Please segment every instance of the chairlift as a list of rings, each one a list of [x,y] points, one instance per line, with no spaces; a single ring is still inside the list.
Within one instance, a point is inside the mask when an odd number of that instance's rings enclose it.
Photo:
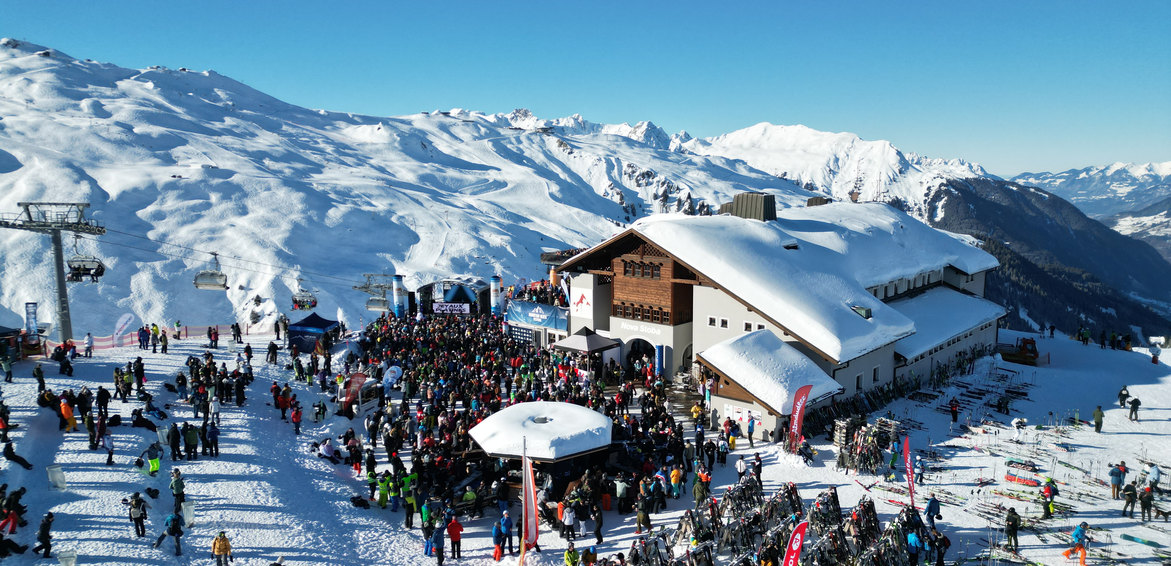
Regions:
[[[214,269],[200,271],[196,276],[193,283],[197,289],[222,291],[228,289],[227,278],[225,274],[220,270],[220,266],[218,262],[218,255],[212,252]]]
[[[81,236],[75,236],[74,247],[75,255],[66,261],[69,271],[67,275],[67,281],[72,282],[84,282],[87,277],[94,283],[98,282],[99,278],[103,276],[105,271],[105,266],[97,257],[90,255],[82,255],[78,253],[77,242]]]
[[[390,301],[384,296],[375,296],[370,298],[366,302],[366,306],[367,310],[377,312],[390,312],[391,308]]]
[[[313,293],[303,290],[295,292],[292,296],[293,310],[313,310],[317,305],[317,298]],[[298,285],[303,279],[298,278]]]

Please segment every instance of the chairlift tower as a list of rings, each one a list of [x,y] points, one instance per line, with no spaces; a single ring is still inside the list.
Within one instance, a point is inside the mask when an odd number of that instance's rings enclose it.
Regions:
[[[89,203],[47,203],[19,202],[23,212],[0,214],[0,228],[23,230],[50,235],[53,249],[58,301],[58,331],[61,344],[73,339],[65,272],[62,239],[62,231],[99,236],[106,234],[106,229],[97,221],[85,217],[85,210],[90,207]]]

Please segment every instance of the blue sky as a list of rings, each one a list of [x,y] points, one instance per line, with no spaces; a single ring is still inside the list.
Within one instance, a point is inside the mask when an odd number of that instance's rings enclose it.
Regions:
[[[64,2],[51,9],[33,2],[5,2],[0,9],[0,34],[50,46],[74,56],[141,68],[152,65],[213,69],[293,104],[381,116],[457,107],[499,113],[525,106],[544,119],[579,113],[591,121],[610,123],[650,120],[672,133],[684,129],[696,136],[714,136],[765,121],[890,140],[901,149],[935,157],[963,157],[1001,175],[1107,164],[1116,161],[1171,161],[1171,2],[812,2],[591,2],[272,2]]]

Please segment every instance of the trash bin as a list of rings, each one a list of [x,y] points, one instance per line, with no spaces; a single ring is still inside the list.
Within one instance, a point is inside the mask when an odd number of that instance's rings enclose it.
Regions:
[[[77,563],[77,555],[75,551],[71,550],[60,550],[57,556],[61,566],[75,566]]]
[[[168,439],[168,435],[169,427],[163,426],[159,426],[157,430],[158,439],[162,446],[167,447],[169,444]]]
[[[185,501],[181,506],[181,513],[186,527],[191,529],[194,525],[194,502],[190,501]]]
[[[50,489],[65,490],[67,486],[65,475],[60,464],[54,464],[46,467]]]

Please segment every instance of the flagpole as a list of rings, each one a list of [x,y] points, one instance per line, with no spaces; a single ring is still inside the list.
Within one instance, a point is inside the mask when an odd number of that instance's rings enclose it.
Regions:
[[[527,469],[527,437],[522,436],[522,474],[521,521],[524,525],[520,539],[520,555],[518,561],[518,566],[524,566],[526,550],[526,540],[529,528],[528,521],[532,519],[527,516],[528,506],[528,485],[529,481]]]

